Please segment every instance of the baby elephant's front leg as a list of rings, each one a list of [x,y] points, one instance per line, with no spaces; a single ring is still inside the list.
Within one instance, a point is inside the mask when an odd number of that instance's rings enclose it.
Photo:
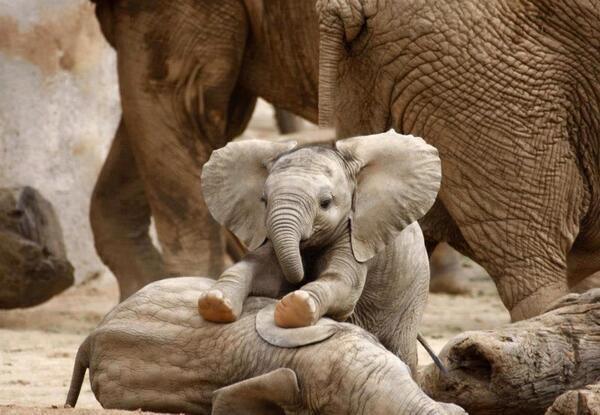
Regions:
[[[210,290],[204,291],[200,296],[198,302],[198,308],[199,312],[204,319],[208,321],[223,323],[233,322],[238,318],[241,313],[243,304],[251,289],[253,277],[252,265],[242,260],[226,270],[224,272]]]
[[[227,269],[223,273],[211,288],[200,295],[198,302],[198,310],[202,317],[208,321],[223,323],[233,322],[240,316],[244,302],[252,290],[255,276],[268,275],[275,273],[280,273],[277,263],[273,259],[272,249],[265,245],[250,253],[239,262]]]
[[[305,285],[299,290],[289,293],[277,303],[275,311],[275,321],[278,326],[287,328],[308,326],[314,324],[324,315],[341,321],[349,317],[360,297],[365,283],[367,268],[364,264],[352,261],[356,266],[343,268],[329,267],[322,272],[317,280]]]

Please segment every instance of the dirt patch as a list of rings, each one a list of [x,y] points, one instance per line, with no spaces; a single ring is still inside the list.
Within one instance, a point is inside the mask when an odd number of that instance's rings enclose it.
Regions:
[[[0,406],[0,415],[131,415],[132,411],[110,410],[84,409],[43,408],[34,408],[16,407]],[[156,413],[150,412],[140,412],[133,412],[140,415],[151,415]]]
[[[39,407],[62,406],[67,393],[75,354],[79,345],[85,337],[117,302],[118,294],[116,281],[111,275],[105,275],[72,288],[43,305],[31,309],[4,311],[0,312],[0,405],[34,406]],[[452,336],[467,330],[493,328],[509,321],[509,316],[498,298],[494,285],[481,269],[467,262],[463,269],[465,278],[469,279],[474,294],[467,296],[453,296],[441,294],[431,294],[421,331],[435,350],[439,351]],[[100,408],[91,391],[87,378],[84,382],[77,408]],[[15,408],[0,407],[0,414],[25,414]],[[421,364],[431,362],[421,347],[419,351]],[[30,412],[36,414],[64,414],[58,411]]]

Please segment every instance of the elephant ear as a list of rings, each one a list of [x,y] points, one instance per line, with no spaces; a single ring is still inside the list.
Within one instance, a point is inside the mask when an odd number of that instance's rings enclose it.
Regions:
[[[268,373],[252,378],[218,389],[213,393],[212,408],[212,415],[285,415],[285,408],[296,405],[300,398],[300,392],[295,372],[287,368],[280,368]]]
[[[245,140],[237,142],[231,142],[221,149],[213,151],[211,157],[204,165],[201,178],[203,195],[208,208],[213,217],[221,224],[229,229],[251,250],[256,248],[262,244],[266,237],[265,218],[267,209],[261,199],[268,172],[269,163],[279,155],[294,148],[297,144],[293,142],[276,143],[263,140]]]
[[[335,145],[342,155],[358,168],[351,221],[351,240],[354,256],[360,262],[367,261],[393,241],[405,227],[422,217],[433,205],[441,183],[441,163],[436,149],[417,137],[398,134],[393,129],[385,133],[364,136],[338,141]]]
[[[265,341],[273,346],[285,348],[296,348],[324,341],[338,332],[340,328],[340,324],[328,318],[322,318],[317,321],[315,325],[305,327],[293,328],[280,328],[275,322],[274,318],[275,304],[272,304],[265,307],[257,313],[255,324],[256,330],[259,336]]]

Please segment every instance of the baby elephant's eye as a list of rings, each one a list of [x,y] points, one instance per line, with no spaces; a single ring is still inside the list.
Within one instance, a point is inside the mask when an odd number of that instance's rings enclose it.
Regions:
[[[325,198],[327,199],[322,199],[320,202],[320,207],[323,209],[327,209],[330,207],[332,200],[332,198]]]
[[[268,203],[267,202],[266,194],[265,196],[264,194],[260,197],[260,201],[264,204]]]

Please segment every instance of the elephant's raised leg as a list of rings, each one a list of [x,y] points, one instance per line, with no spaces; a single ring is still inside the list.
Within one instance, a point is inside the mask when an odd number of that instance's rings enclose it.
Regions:
[[[107,157],[95,186],[91,200],[90,217],[97,253],[118,280],[121,301],[145,285],[165,276],[161,256],[153,244],[148,233],[151,213],[144,191],[142,182],[137,170],[124,125],[121,121]]]
[[[235,321],[241,314],[244,302],[250,293],[266,295],[275,298],[280,294],[285,285],[285,280],[271,244],[268,242],[247,254],[244,258],[227,269],[223,273],[212,287],[200,295],[198,302],[199,312],[205,320],[224,323]]]
[[[586,212],[586,191],[577,162],[577,158],[563,133],[541,130],[535,133],[507,137],[493,136],[483,139],[464,149],[459,161],[448,158],[444,167],[447,174],[440,196],[475,255],[473,259],[486,269],[495,282],[501,299],[510,312],[513,322],[540,314],[553,301],[569,292],[567,282],[567,255],[579,232],[579,225]],[[485,154],[486,160],[477,165],[471,161],[468,169],[455,163],[464,163],[468,160],[479,160],[481,154]],[[496,145],[511,142],[513,154]],[[540,125],[552,127],[548,121],[539,120]],[[512,160],[522,160],[517,167]],[[462,172],[453,176],[452,170]]]
[[[217,276],[223,269],[225,262],[225,243],[221,229],[213,220],[206,208],[201,191],[200,176],[201,168],[213,149],[223,145],[244,128],[251,115],[255,97],[236,86],[247,34],[246,13],[240,1],[200,2],[189,0],[175,3],[152,2],[142,7],[119,9],[116,31],[116,43],[119,59],[119,72],[124,121],[130,134],[132,147],[156,225],[166,271],[170,275],[200,275]]]
[[[312,325],[321,317],[325,315],[340,321],[344,320],[352,314],[364,287],[367,271],[367,265],[350,260],[352,253],[345,246],[337,251],[342,255],[332,254],[330,260],[321,272],[316,280],[303,285],[300,289],[292,292],[283,297],[276,305],[274,317],[277,324],[281,327],[300,327]]]

